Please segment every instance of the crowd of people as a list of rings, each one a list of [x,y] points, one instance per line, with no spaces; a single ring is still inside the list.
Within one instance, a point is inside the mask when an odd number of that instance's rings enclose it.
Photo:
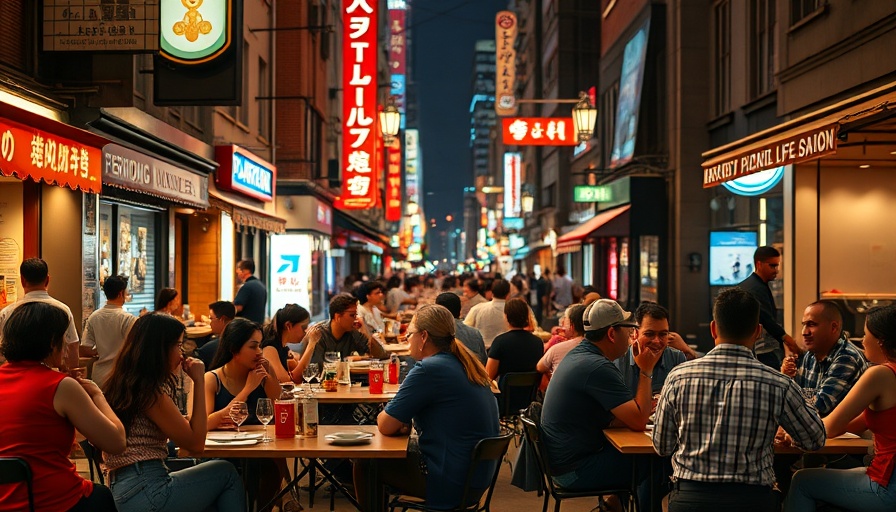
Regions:
[[[67,306],[48,295],[49,269],[41,259],[27,259],[20,268],[25,297],[0,312],[0,401],[7,416],[0,426],[0,456],[19,456],[31,463],[38,510],[244,510],[242,480],[231,460],[208,460],[171,473],[165,465],[173,446],[202,453],[208,430],[236,428],[230,410],[246,403],[251,425],[258,400],[279,398],[282,383],[300,382],[309,366],[321,368],[329,352],[351,358],[388,358],[383,342],[393,322],[404,322],[408,370],[395,396],[375,418],[382,435],[415,434],[405,459],[354,462],[353,479],[360,501],[368,490],[389,486],[439,509],[458,506],[470,454],[478,440],[499,434],[498,404],[493,391],[508,373],[541,372],[539,427],[555,485],[570,491],[629,487],[636,476],[635,497],[641,510],[661,510],[659,497],[669,494],[669,511],[740,510],[814,510],[821,504],[872,511],[896,508],[896,305],[868,312],[862,348],[849,341],[838,305],[821,299],[804,310],[800,343],[775,321],[775,303],[767,284],[776,277],[781,256],[772,248],[758,249],[752,273],[741,285],[720,292],[713,306],[711,328],[715,347],[701,355],[672,329],[669,310],[649,301],[628,312],[614,300],[602,298],[592,286],[580,287],[559,268],[556,276],[442,275],[347,279],[345,288],[330,299],[327,319],[314,323],[304,307],[286,303],[265,320],[266,291],[250,260],[239,261],[237,274],[243,285],[233,300],[209,304],[210,339],[194,352],[184,353],[185,330],[176,289],[160,289],[154,311],[135,317],[122,309],[128,298],[128,279],[112,275],[102,284],[107,303],[86,319],[81,337]],[[868,466],[855,457],[775,456],[775,443],[791,444],[811,453],[844,432],[873,433],[875,455]],[[648,462],[615,451],[600,430],[618,426],[649,432],[663,470],[650,472]],[[77,431],[101,453],[108,488],[80,477],[68,457]],[[249,468],[261,475],[260,500],[275,495],[289,473],[285,460],[263,460]],[[25,495],[20,487],[0,484],[0,511],[20,509]],[[338,406],[329,411],[321,407],[321,423],[353,423],[357,419]],[[94,358],[91,381],[76,371],[78,356]],[[473,486],[484,491],[495,467],[477,473]],[[624,497],[609,497],[600,507],[618,510]],[[185,403],[177,391],[189,383],[189,400]],[[560,324],[546,332],[552,318]]]

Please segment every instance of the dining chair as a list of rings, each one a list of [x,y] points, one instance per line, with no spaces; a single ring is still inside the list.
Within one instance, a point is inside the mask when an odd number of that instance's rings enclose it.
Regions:
[[[87,460],[90,480],[104,485],[104,477],[100,465],[102,462],[102,452],[90,443],[88,440],[85,439],[79,442]]]
[[[0,459],[0,484],[25,483],[27,488],[29,508],[31,512],[35,511],[33,492],[33,482],[31,468],[27,461],[18,457],[4,457]]]
[[[523,430],[519,423],[519,415],[521,410],[527,408],[535,398],[542,376],[541,372],[535,371],[531,372],[512,372],[501,375],[498,380],[499,396],[499,414],[501,426],[514,434],[514,440],[518,442],[515,444],[519,447],[519,441],[523,434]]]
[[[542,479],[542,487],[547,490],[544,494],[543,512],[547,512],[550,497],[554,497],[555,503],[554,512],[560,512],[562,500],[567,499],[587,497],[594,497],[599,498],[610,495],[617,495],[631,498],[633,494],[631,489],[623,488],[600,488],[584,490],[568,490],[556,485],[551,477],[550,465],[545,453],[540,427],[540,404],[536,403],[519,417],[523,425],[526,439],[533,449]],[[634,499],[628,499],[632,509],[637,511],[637,505]]]
[[[473,450],[465,481],[464,489],[459,507],[450,510],[460,512],[490,512],[490,503],[501,467],[501,463],[512,439],[512,433],[505,433],[495,437],[486,438],[479,441]],[[391,512],[400,507],[403,512],[409,510],[431,511],[436,509],[428,508],[422,499],[399,495],[388,504]],[[494,464],[495,468],[488,488],[484,491],[476,493],[470,486],[474,477],[484,464]]]

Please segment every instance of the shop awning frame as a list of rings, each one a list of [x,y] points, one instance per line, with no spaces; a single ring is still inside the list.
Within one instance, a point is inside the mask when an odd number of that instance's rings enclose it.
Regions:
[[[235,225],[255,228],[274,233],[286,233],[286,220],[275,216],[268,213],[263,210],[254,208],[247,205],[238,205],[233,202],[228,200],[221,192],[209,190],[209,202],[210,206],[218,209],[230,215]]]
[[[556,250],[557,254],[562,254],[580,251],[584,239],[603,226],[630,210],[631,206],[629,203],[600,213],[588,220],[584,222],[572,230],[558,237]]]

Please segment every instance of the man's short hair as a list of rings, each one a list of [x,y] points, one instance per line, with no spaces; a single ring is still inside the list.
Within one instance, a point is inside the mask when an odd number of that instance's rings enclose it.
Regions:
[[[237,264],[237,268],[243,270],[247,270],[254,275],[256,267],[254,261],[251,259],[242,259]]]
[[[219,318],[226,318],[231,320],[236,317],[235,305],[229,301],[217,301],[209,304],[209,309]]]
[[[471,291],[478,294],[481,292],[480,287],[480,283],[477,279],[474,278],[464,281],[464,285]]]
[[[584,335],[584,329],[583,317],[586,306],[582,304],[576,304],[570,306],[567,311],[567,315],[574,331],[579,335]]]
[[[348,310],[350,307],[357,306],[358,302],[356,297],[348,293],[340,293],[332,298],[329,304],[330,316],[332,320],[336,314],[341,314]]]
[[[499,299],[505,299],[508,295],[510,291],[510,283],[503,279],[497,279],[492,283],[492,287],[491,289],[493,297]]]
[[[648,316],[656,320],[665,320],[669,321],[670,317],[669,312],[666,308],[652,301],[643,301],[635,311],[634,314],[636,322],[640,325],[644,317]]]
[[[526,328],[529,324],[529,307],[525,300],[518,298],[514,298],[505,302],[504,311],[508,324],[514,328]]]
[[[48,266],[46,262],[39,258],[30,258],[23,261],[20,266],[20,276],[23,282],[24,283],[33,286],[41,285],[48,279]]]
[[[114,300],[118,298],[121,293],[127,289],[128,285],[128,277],[119,275],[111,276],[106,278],[103,284],[103,292],[107,299],[108,300]]]
[[[435,303],[444,307],[449,310],[455,319],[459,318],[462,307],[460,297],[456,294],[452,292],[446,292],[439,294],[435,300]]]
[[[728,288],[720,293],[713,306],[713,318],[715,322],[718,336],[728,341],[737,342],[745,341],[755,334],[759,319],[759,302],[747,292],[739,288]]]
[[[368,295],[379,289],[385,291],[385,287],[381,282],[377,281],[368,281],[360,283],[361,284],[356,291],[357,298],[362,305],[368,302]]]
[[[843,322],[843,315],[839,305],[835,301],[824,299],[812,303],[807,307],[813,307],[817,306],[822,308],[822,315],[824,319],[831,322],[836,321],[842,328]]]
[[[772,258],[780,257],[780,252],[773,247],[769,246],[761,246],[756,249],[754,253],[753,260],[755,262],[765,262]]]

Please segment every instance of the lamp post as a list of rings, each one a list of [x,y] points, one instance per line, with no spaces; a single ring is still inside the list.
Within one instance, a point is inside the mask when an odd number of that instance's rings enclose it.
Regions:
[[[593,137],[595,124],[597,116],[597,108],[591,103],[590,98],[585,92],[580,92],[580,97],[578,101],[575,105],[572,110],[574,125],[578,135],[579,142],[584,142],[589,140]]]
[[[400,128],[401,114],[394,102],[394,97],[390,96],[383,110],[379,114],[380,123],[383,135],[383,141],[385,145],[391,144],[398,133]]]

